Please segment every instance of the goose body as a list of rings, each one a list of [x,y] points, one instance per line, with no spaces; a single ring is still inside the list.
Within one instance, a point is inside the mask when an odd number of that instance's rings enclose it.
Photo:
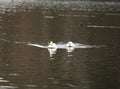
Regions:
[[[57,48],[57,45],[51,41],[50,42],[48,46],[48,48],[55,49],[53,48]]]

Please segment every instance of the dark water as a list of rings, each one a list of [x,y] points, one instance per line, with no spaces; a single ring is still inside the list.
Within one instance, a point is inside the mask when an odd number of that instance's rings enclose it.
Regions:
[[[61,1],[53,1],[55,2],[47,1],[35,1],[17,2],[13,0],[13,2],[5,0],[0,2],[0,89],[120,89],[120,56],[119,52],[120,34],[120,2],[118,1]],[[104,45],[103,47],[95,48],[83,48],[75,49],[69,54],[66,49],[57,49],[56,53],[50,57],[48,49],[40,48],[27,45],[29,43],[47,45],[49,41],[53,41],[56,43],[65,43],[71,40],[77,43],[89,45],[95,45],[97,46]]]

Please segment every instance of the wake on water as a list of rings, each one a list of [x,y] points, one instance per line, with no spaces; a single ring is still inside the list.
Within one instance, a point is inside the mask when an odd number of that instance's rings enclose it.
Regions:
[[[80,48],[98,48],[104,45],[95,46],[97,45],[89,45],[77,43],[74,43],[75,46],[72,48],[77,48],[75,49]],[[27,45],[41,48],[48,48],[48,45],[42,45],[38,44],[28,43]],[[66,49],[67,47],[66,48],[66,43],[57,43],[56,46],[57,44],[57,49]]]

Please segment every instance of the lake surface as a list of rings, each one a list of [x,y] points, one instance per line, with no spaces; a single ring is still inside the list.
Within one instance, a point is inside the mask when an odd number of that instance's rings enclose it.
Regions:
[[[8,0],[1,0],[0,3],[0,89],[120,89],[120,50],[119,46],[120,42],[120,2],[116,0],[117,1],[100,1],[90,0],[81,1],[77,0],[75,1],[69,0],[71,1],[58,0],[60,1],[54,0],[46,0],[38,1],[26,0],[26,2],[22,2],[25,0],[12,1]],[[47,48],[47,46],[50,41],[52,41],[59,45],[62,44],[66,45],[67,41],[72,41],[77,44],[83,44],[79,48],[77,47],[74,49],[69,49],[69,50],[64,47],[53,50]]]

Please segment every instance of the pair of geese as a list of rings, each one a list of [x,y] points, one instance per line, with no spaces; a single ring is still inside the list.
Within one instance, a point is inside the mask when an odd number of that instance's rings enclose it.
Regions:
[[[53,44],[53,40],[52,42],[51,40],[48,46],[48,48],[55,49],[53,48],[57,48],[57,46],[54,42]],[[66,45],[67,48],[71,48],[75,46],[73,42],[71,41],[69,41]]]

